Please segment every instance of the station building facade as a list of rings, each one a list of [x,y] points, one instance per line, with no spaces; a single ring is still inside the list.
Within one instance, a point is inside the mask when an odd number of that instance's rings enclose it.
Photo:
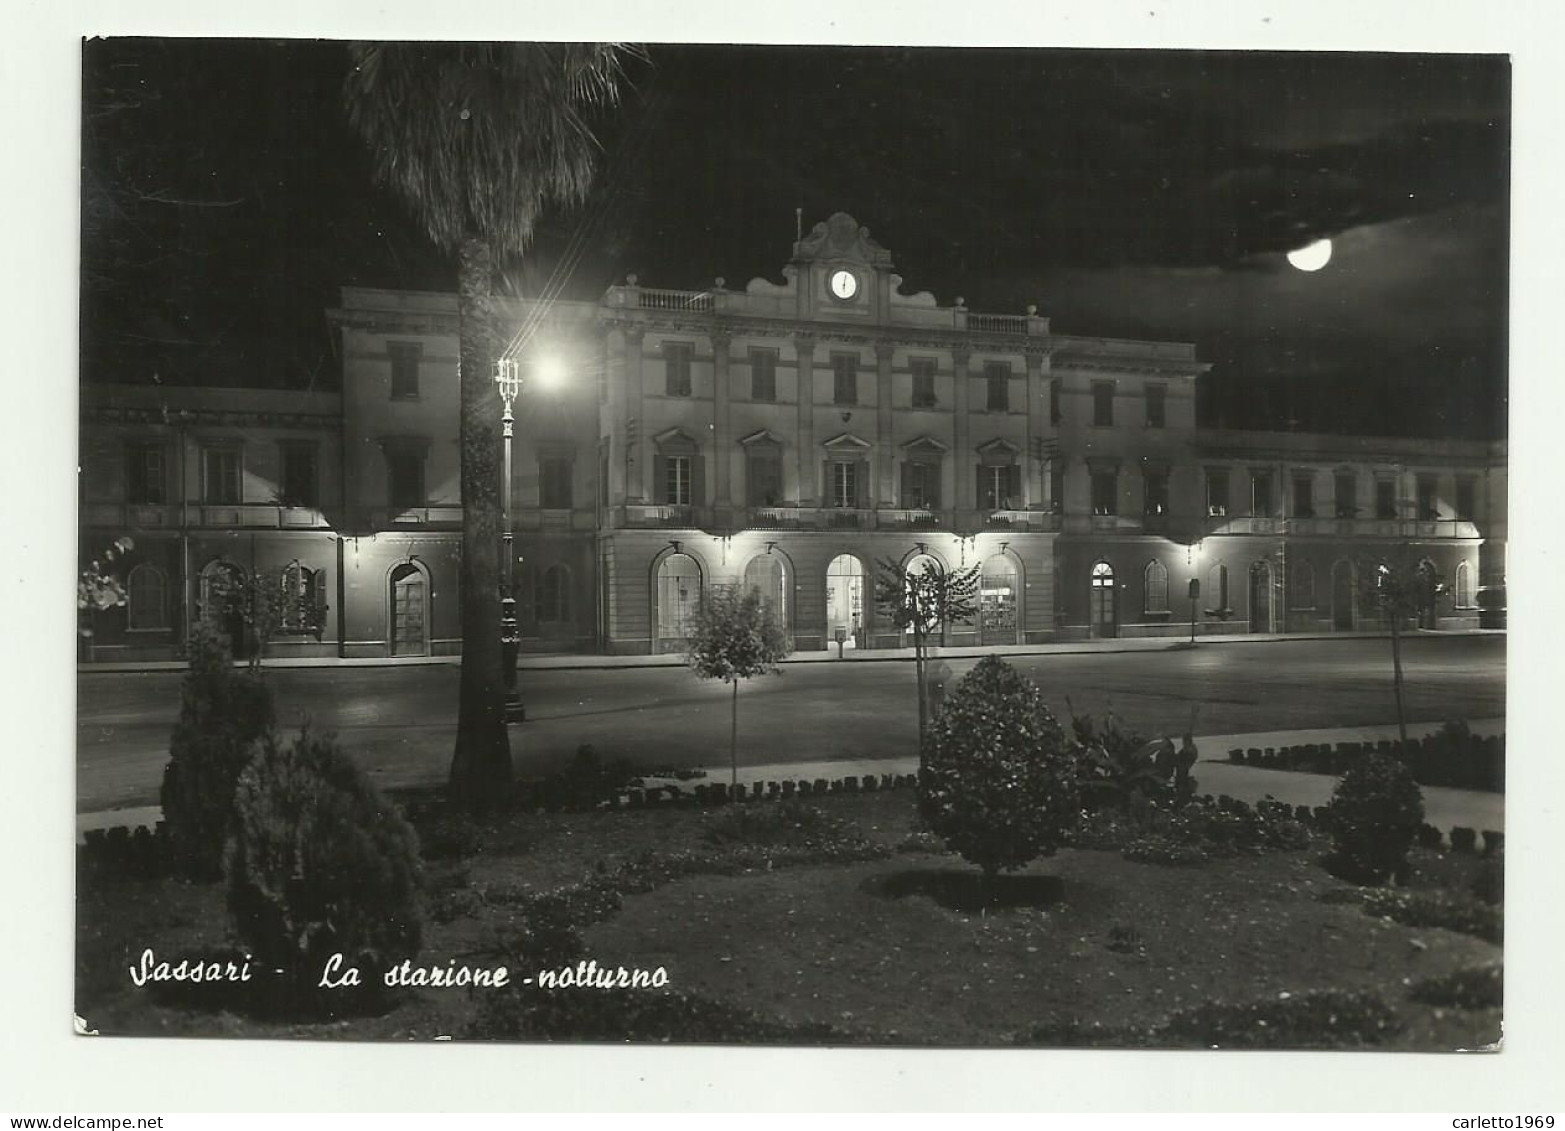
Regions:
[[[1061,335],[1041,313],[985,314],[904,289],[889,254],[855,220],[839,212],[796,243],[782,280],[694,291],[645,288],[633,275],[595,302],[515,303],[504,310],[523,373],[512,484],[518,605],[525,649],[640,654],[679,651],[703,593],[716,584],[758,589],[800,650],[907,647],[874,608],[874,577],[884,562],[980,568],[980,612],[972,623],[946,625],[944,643],[993,646],[1132,635],[1363,630],[1382,626],[1367,583],[1382,560],[1420,577],[1419,625],[1433,629],[1478,625],[1482,593],[1504,592],[1505,448],[1498,444],[1206,429],[1196,422],[1195,383],[1206,369],[1192,344]],[[346,288],[332,317],[344,364],[341,396],[202,390],[96,389],[84,397],[83,551],[151,521],[133,452],[162,443],[169,496],[147,543],[174,601],[161,635],[143,635],[136,596],[96,636],[99,658],[173,650],[182,624],[202,613],[202,571],[301,565],[322,594],[319,624],[270,650],[360,658],[458,652],[460,539],[456,303],[453,295]],[[297,508],[302,443],[314,443],[313,508]],[[238,431],[238,498],[223,476]]]

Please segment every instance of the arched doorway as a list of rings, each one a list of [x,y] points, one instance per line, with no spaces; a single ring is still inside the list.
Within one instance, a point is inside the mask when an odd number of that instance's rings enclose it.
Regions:
[[[675,553],[667,556],[659,563],[656,580],[657,624],[656,652],[677,652],[684,648],[701,601],[702,581],[700,569],[693,557],[683,553]]]
[[[1116,597],[1114,572],[1110,564],[1100,560],[1092,568],[1090,578],[1089,601],[1089,634],[1097,638],[1111,638],[1117,635]]]
[[[1355,589],[1352,563],[1345,560],[1339,560],[1332,567],[1332,621],[1334,630],[1351,631],[1354,627]]]
[[[246,573],[242,568],[232,563],[219,559],[209,563],[202,569],[200,577],[200,617],[208,625],[227,637],[233,655],[237,658],[249,657],[252,650],[252,639],[247,627],[245,613],[246,591]]]
[[[783,630],[785,634],[791,636],[788,613],[787,572],[784,562],[778,555],[768,553],[758,555],[747,564],[743,577],[744,590],[756,592],[775,623]]]
[[[545,569],[539,577],[534,594],[534,614],[539,637],[552,642],[569,642],[574,640],[577,634],[574,614],[573,581],[569,566],[557,562]]]
[[[393,656],[429,655],[429,583],[424,569],[416,562],[408,561],[394,565],[388,576],[388,653]]]
[[[826,642],[830,644],[837,642],[841,631],[845,648],[863,647],[864,613],[864,571],[862,563],[853,555],[843,554],[834,558],[828,566],[826,584],[826,601],[827,613]]]
[[[1248,601],[1249,631],[1253,633],[1271,633],[1273,624],[1271,570],[1270,564],[1262,560],[1252,563],[1249,572]]]
[[[1019,609],[1016,565],[1006,554],[997,554],[985,561],[981,573],[980,596],[980,642],[985,645],[1018,644]]]

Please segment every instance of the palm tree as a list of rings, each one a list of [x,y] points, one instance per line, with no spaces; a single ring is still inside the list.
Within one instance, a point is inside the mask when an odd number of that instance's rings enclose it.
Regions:
[[[587,118],[592,109],[617,103],[626,49],[614,45],[551,43],[487,44],[398,43],[354,45],[344,94],[348,120],[369,149],[376,180],[398,195],[437,246],[457,255],[459,292],[460,443],[463,528],[461,577],[463,646],[458,734],[450,774],[450,801],[472,811],[503,799],[511,782],[510,748],[503,712],[502,648],[500,643],[498,413],[493,377],[500,335],[493,313],[491,289],[496,263],[524,252],[540,215],[548,206],[581,202],[591,184],[598,147]]]

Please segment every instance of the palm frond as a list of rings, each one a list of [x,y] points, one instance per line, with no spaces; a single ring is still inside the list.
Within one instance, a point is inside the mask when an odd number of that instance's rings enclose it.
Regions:
[[[581,202],[590,186],[599,147],[587,117],[592,110],[617,103],[623,85],[625,60],[639,56],[636,49],[612,44],[549,43],[487,44],[443,43],[356,44],[350,48],[352,66],[343,89],[348,121],[369,148],[376,180],[394,190],[438,246],[452,250],[471,235],[486,238],[499,257],[524,251],[540,215],[548,206]]]

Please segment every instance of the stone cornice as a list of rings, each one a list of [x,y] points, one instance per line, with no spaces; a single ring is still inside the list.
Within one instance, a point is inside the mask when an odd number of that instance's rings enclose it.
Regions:
[[[1024,334],[896,325],[861,326],[786,318],[765,319],[752,316],[698,315],[675,311],[667,312],[638,309],[634,311],[610,310],[600,316],[601,325],[625,330],[633,326],[652,331],[691,334],[725,333],[730,336],[770,337],[861,345],[941,349],[965,348],[968,352],[997,350],[1048,357],[1055,347],[1049,341]]]
[[[198,428],[206,426],[337,430],[341,419],[340,413],[326,414],[248,410],[188,409],[165,412],[160,409],[105,406],[84,407],[81,414],[83,419],[102,424],[152,424],[173,427],[184,425]]]
[[[400,334],[459,334],[460,318],[458,314],[432,311],[393,311],[342,309],[327,310],[327,317],[333,326],[375,333]]]

